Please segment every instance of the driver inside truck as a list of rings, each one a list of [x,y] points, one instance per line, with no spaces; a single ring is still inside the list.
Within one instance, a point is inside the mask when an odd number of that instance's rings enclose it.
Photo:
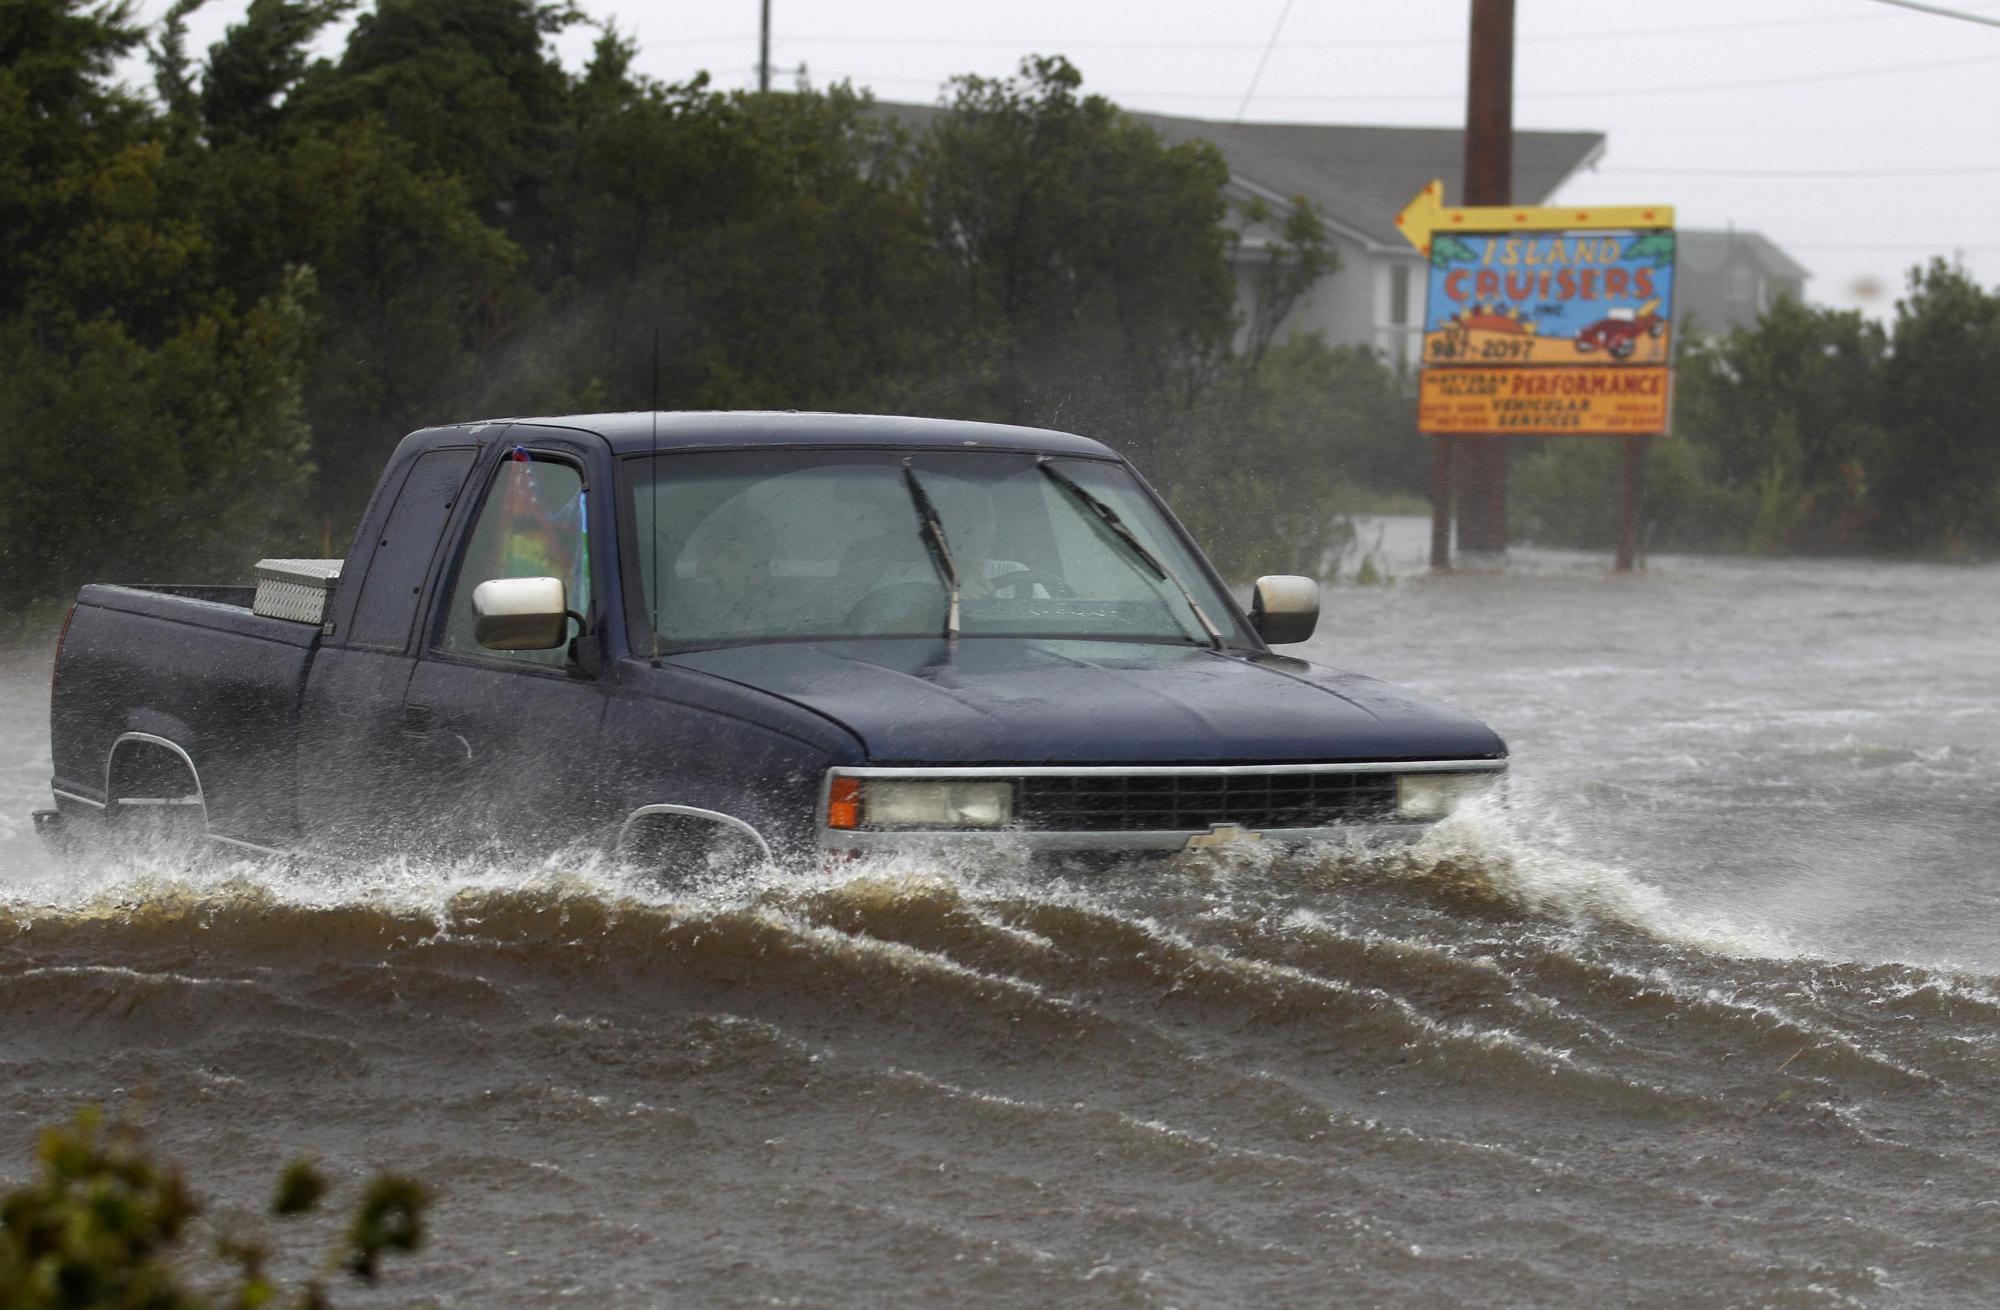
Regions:
[[[587,498],[578,470],[564,462],[535,458],[522,451],[502,462],[467,547],[454,594],[444,642],[446,648],[469,653],[501,654],[513,660],[558,664],[565,658],[564,650],[491,652],[477,646],[470,598],[478,583],[489,579],[546,576],[563,580],[567,607],[583,615],[590,612],[590,559],[587,529]]]
[[[998,594],[992,583],[1030,570],[1017,560],[996,557],[999,514],[990,490],[966,479],[925,474],[922,481],[935,506],[959,577],[961,599],[989,598]],[[898,522],[893,530],[856,540],[841,555],[837,576],[861,580],[871,585],[938,582],[937,568],[924,545],[919,525]],[[892,517],[899,519],[911,511],[900,505]],[[1047,593],[1037,585],[1029,589],[1040,596]]]
[[[663,603],[662,630],[671,636],[693,638],[754,635],[772,603],[769,587],[778,534],[762,515],[739,505],[716,513],[712,526],[697,533],[684,554],[687,572],[677,567],[671,575],[670,591]]]

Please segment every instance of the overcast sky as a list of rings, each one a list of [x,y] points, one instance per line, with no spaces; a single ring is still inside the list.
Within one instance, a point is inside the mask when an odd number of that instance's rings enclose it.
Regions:
[[[1956,255],[1985,287],[2000,284],[2000,28],[1902,9],[1878,0],[1685,0],[1643,6],[1592,0],[1518,0],[1516,127],[1599,130],[1608,142],[1597,169],[1574,178],[1555,199],[1565,203],[1673,203],[1682,226],[1760,230],[1811,270],[1808,296],[1823,303],[1889,313],[1911,263]],[[1225,6],[1210,0],[772,0],[774,86],[795,86],[800,65],[815,86],[846,78],[888,100],[934,101],[954,73],[1010,74],[1025,53],[1064,53],[1084,72],[1087,87],[1131,108],[1206,119],[1453,126],[1462,125],[1468,0],[1240,0]],[[722,88],[755,85],[759,0],[582,0],[582,7],[638,41],[642,71],[673,81],[706,69]],[[190,26],[198,50],[240,17],[248,0],[212,0]],[[1936,0],[1945,7],[2000,19],[2000,0]],[[586,59],[593,34],[573,31],[560,45],[566,64]],[[168,0],[141,0],[140,15],[154,19]]]

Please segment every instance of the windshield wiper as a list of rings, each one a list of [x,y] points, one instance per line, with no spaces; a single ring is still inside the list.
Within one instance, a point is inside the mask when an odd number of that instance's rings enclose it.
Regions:
[[[1145,547],[1112,507],[1093,495],[1070,477],[1053,466],[1045,456],[1037,460],[1037,467],[1043,475],[1053,481],[1093,513],[1135,559],[1160,580],[1173,583],[1217,651],[1225,649],[1226,643],[1222,634],[1205,613],[1188,587]]]
[[[902,474],[923,527],[920,533],[931,559],[948,591],[948,605],[944,633],[947,641],[955,641],[959,633],[960,611],[960,581],[939,516],[932,501],[920,483],[910,462],[905,460],[902,466]]]

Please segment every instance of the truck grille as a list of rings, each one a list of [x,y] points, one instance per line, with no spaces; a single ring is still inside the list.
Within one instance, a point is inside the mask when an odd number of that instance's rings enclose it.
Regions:
[[[1093,774],[1029,776],[1021,779],[1016,824],[1030,831],[1201,831],[1221,822],[1256,830],[1317,827],[1392,819],[1396,811],[1396,775],[1388,772],[1243,772],[1190,774]]]

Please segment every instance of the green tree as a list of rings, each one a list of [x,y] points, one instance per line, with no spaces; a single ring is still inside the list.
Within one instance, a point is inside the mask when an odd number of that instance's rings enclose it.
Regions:
[[[867,101],[844,87],[792,95],[721,95],[700,81],[672,87],[629,76],[629,48],[607,35],[578,87],[560,184],[572,201],[568,228],[557,246],[546,319],[511,348],[510,375],[544,379],[547,390],[593,378],[598,395],[635,407],[650,403],[653,333],[660,333],[660,399],[667,406],[884,408],[915,384],[919,361],[936,351],[935,258],[907,184],[908,150],[891,129],[867,113]]]
[[[142,34],[131,23],[130,3],[87,4],[80,0],[13,0],[0,6],[0,315],[22,311],[38,278],[48,277],[50,255],[70,229],[92,217],[93,179],[107,157],[146,139],[147,119],[143,104],[110,81],[114,62],[137,46]]]
[[[566,0],[256,0],[199,59],[187,50],[186,21],[204,0],[174,0],[149,43],[157,106],[115,88],[110,69],[141,39],[123,4],[23,0],[0,11],[0,221],[0,411],[20,493],[0,508],[0,604],[108,572],[136,578],[182,567],[223,570],[348,529],[393,441],[420,423],[496,413],[662,405],[910,410],[1081,427],[1117,442],[1170,483],[1212,467],[1288,507],[1259,521],[1304,525],[1298,431],[1334,432],[1344,476],[1402,478],[1401,456],[1371,437],[1408,426],[1395,385],[1372,359],[1274,345],[1285,312],[1334,266],[1317,214],[1296,204],[1255,277],[1256,308],[1237,322],[1220,153],[1203,143],[1172,147],[1095,95],[1063,59],[1029,59],[1016,79],[961,79],[934,130],[912,141],[848,86],[791,95],[718,94],[702,78],[674,87],[634,74],[632,44],[607,28],[581,75],[560,67],[552,38],[583,18]],[[337,59],[311,53],[328,24],[353,12],[356,20]],[[1239,328],[1251,360],[1230,362]]]
[[[2000,295],[1984,291],[1959,267],[1938,260],[1911,272],[1908,293],[1897,305],[1892,350],[1883,368],[1884,405],[1895,440],[1878,482],[1886,545],[1956,556],[1993,553],[2000,545]]]
[[[943,267],[908,181],[911,160],[906,143],[892,127],[869,116],[867,99],[841,84],[823,93],[742,96],[737,102],[755,154],[756,189],[749,213],[696,243],[683,265],[697,291],[693,307],[699,319],[714,325],[706,391],[715,403],[847,409],[895,409],[928,381],[928,367],[938,356]]]
[[[1860,314],[1781,300],[1753,323],[1710,338],[1690,333],[1680,349],[1676,370],[1674,436],[1650,443],[1641,533],[1654,549],[1749,551],[1757,553],[1848,551],[1870,548],[1881,540],[1883,510],[1874,492],[1877,475],[1892,460],[1896,437],[1883,387],[1891,340],[1880,324]],[[1621,442],[1560,439],[1539,444],[1521,461],[1512,520],[1526,537],[1546,544],[1605,549],[1617,540],[1622,494]]]
[[[183,90],[189,82],[180,62],[180,36],[174,29],[183,16],[207,0],[180,0],[163,23],[164,38],[155,57],[156,81],[168,106],[193,101],[209,142],[220,144],[244,137],[268,139],[279,133],[288,116],[285,101],[297,90],[312,64],[308,56],[310,42],[329,24],[354,9],[360,0],[251,0],[242,22],[229,27],[223,40],[210,47],[198,93]]]
[[[344,522],[361,511],[385,457],[404,433],[425,423],[477,416],[492,350],[532,312],[533,292],[518,281],[524,256],[506,234],[481,221],[458,178],[417,170],[402,142],[365,120],[305,136],[283,153],[270,177],[272,213],[290,213],[283,247],[285,258],[316,270],[319,324],[311,346],[305,396],[314,421],[313,450],[321,471],[319,509]]]
[[[1190,380],[1227,353],[1234,324],[1222,191],[1227,175],[1220,153],[1205,141],[1170,146],[1100,96],[1080,95],[1081,74],[1061,57],[1033,57],[1011,79],[959,78],[949,108],[920,144],[917,182],[935,240],[950,264],[954,386],[961,411],[992,418],[1076,427],[1115,440],[1144,462],[1161,450],[1161,436]]]
[[[526,255],[499,222],[548,163],[527,140],[554,132],[567,81],[544,44],[570,9],[501,0],[391,0],[360,16],[339,64],[309,59],[309,43],[326,25],[354,8],[356,0],[255,0],[207,55],[198,95],[202,149],[192,153],[185,185],[229,259],[222,273],[238,296],[256,296],[296,266],[312,269],[317,292],[304,386],[317,478],[314,509],[339,538],[364,504],[382,460],[403,433],[423,422],[470,416],[488,391],[489,352],[534,313],[536,297],[525,279]],[[486,153],[518,127],[502,158]],[[179,81],[163,67],[157,81]]]
[[[1157,475],[1180,516],[1227,577],[1240,580],[1271,572],[1318,573],[1343,530],[1338,510],[1361,490],[1421,492],[1424,446],[1415,433],[1414,402],[1403,380],[1365,347],[1330,347],[1314,334],[1272,346],[1256,368],[1240,359],[1235,376],[1201,394],[1172,433],[1172,459]]]
[[[1532,447],[1512,465],[1509,527],[1520,539],[1541,545],[1596,550],[1610,550],[1618,540],[1622,515],[1623,442],[1615,438],[1551,438]],[[1766,486],[1726,483],[1714,472],[1712,451],[1691,439],[1674,436],[1649,441],[1639,535],[1647,550],[1734,551],[1746,549],[1754,539]]]
[[[1254,236],[1254,267],[1244,288],[1248,302],[1245,313],[1242,352],[1250,374],[1254,375],[1284,321],[1296,306],[1323,279],[1339,271],[1339,255],[1326,238],[1324,212],[1305,197],[1293,197],[1281,223],[1271,230],[1272,210],[1259,198],[1241,207],[1238,218]],[[1237,253],[1241,259],[1243,242],[1238,238]]]
[[[482,219],[536,232],[561,221],[559,211],[570,198],[548,190],[572,86],[556,57],[550,38],[585,18],[570,0],[378,0],[356,20],[338,64],[311,68],[299,86],[293,111],[303,119],[338,122],[372,118],[411,150],[411,163],[420,171],[459,178]]]
[[[309,281],[302,276],[292,287],[239,313],[221,307],[195,317],[156,345],[140,340],[114,316],[104,315],[59,333],[37,332],[22,317],[0,322],[0,350],[11,363],[0,375],[0,431],[4,431],[9,494],[0,500],[0,606],[15,607],[47,594],[66,594],[89,580],[170,581],[181,568],[221,578],[246,577],[250,561],[304,543],[298,510],[311,470],[301,395]]]
[[[1866,544],[1873,507],[1868,498],[1870,475],[1886,455],[1882,384],[1889,339],[1879,324],[1854,311],[1836,311],[1780,299],[1751,328],[1737,328],[1721,338],[1694,340],[1682,350],[1677,371],[1676,431],[1704,450],[1704,466],[1727,487],[1756,488],[1763,508],[1746,530],[1758,549],[1853,549]]]
[[[4,294],[0,292],[0,459],[9,470],[9,495],[0,501],[0,604],[16,605],[110,569],[152,575],[183,560],[233,572],[289,533],[307,474],[301,393],[310,278],[279,268],[262,295],[240,298],[216,280],[221,254],[178,178],[181,163],[161,122],[108,83],[112,61],[138,42],[121,6],[84,6],[69,0],[32,0],[0,10],[0,172],[8,175]]]

